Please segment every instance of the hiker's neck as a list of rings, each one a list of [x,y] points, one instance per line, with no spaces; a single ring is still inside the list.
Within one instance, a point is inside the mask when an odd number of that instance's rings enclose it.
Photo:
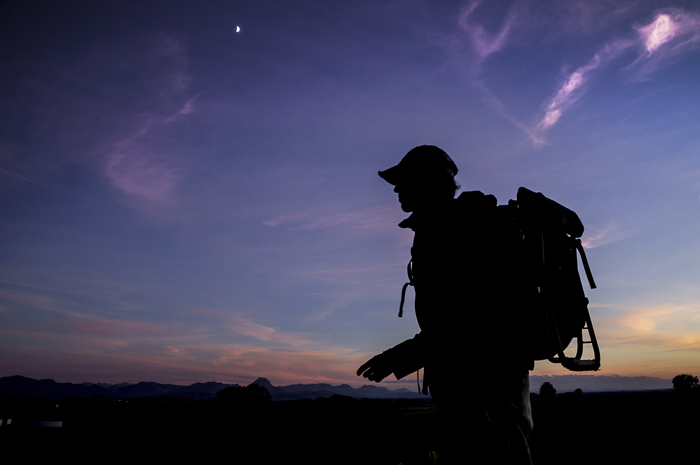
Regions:
[[[441,197],[437,197],[421,199],[421,201],[416,203],[411,211],[420,215],[428,214],[432,212],[439,211],[449,206],[454,199],[455,198],[443,196]]]

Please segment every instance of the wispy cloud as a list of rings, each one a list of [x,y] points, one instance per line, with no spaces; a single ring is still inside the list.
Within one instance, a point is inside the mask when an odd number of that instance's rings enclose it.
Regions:
[[[12,178],[22,181],[31,183],[38,184],[37,182],[24,176],[19,173],[13,172],[8,170],[1,167],[0,168],[0,175],[6,176]]]
[[[189,62],[187,54],[187,46],[182,40],[170,35],[160,35],[155,38],[155,43],[152,49],[152,62],[167,70],[163,75],[164,80],[158,90],[164,98],[168,98],[170,95],[178,93],[188,88],[191,79],[187,71]]]
[[[66,313],[56,298],[52,296],[44,294],[20,289],[4,288],[0,288],[0,298],[9,302],[12,307],[26,307],[62,313]]]
[[[625,306],[607,305],[592,309],[594,324],[603,355],[603,365],[606,370],[621,374],[629,374],[642,373],[666,377],[671,377],[679,372],[690,370],[696,366],[700,351],[700,300],[678,303],[672,302],[656,305]]]
[[[602,31],[619,22],[634,12],[637,5],[637,0],[569,0],[565,2],[555,1],[545,2],[541,0],[531,0],[530,3],[540,6],[541,17],[554,18],[558,19],[559,34],[577,34],[586,35]],[[554,28],[550,25],[547,29],[548,34]],[[536,25],[542,27],[541,23]]]
[[[529,125],[512,116],[501,101],[484,83],[481,76],[485,60],[490,56],[506,48],[513,40],[513,31],[517,28],[521,33],[523,29],[534,30],[532,25],[523,24],[528,22],[535,23],[537,6],[526,2],[514,2],[509,9],[499,29],[493,33],[489,33],[474,18],[476,11],[482,3],[474,0],[464,8],[457,19],[461,30],[467,33],[473,52],[474,59],[470,71],[473,85],[482,93],[484,102],[524,132],[536,147],[546,144],[546,134],[561,118],[568,109],[583,97],[599,70],[623,54],[637,47],[640,52],[635,61],[624,68],[634,72],[636,80],[645,79],[656,70],[700,45],[700,16],[677,9],[667,9],[656,11],[653,21],[631,29],[637,32],[623,37],[614,38],[605,45],[585,64],[564,75],[554,95],[543,104],[544,114],[535,125]],[[614,12],[617,17],[629,9],[630,5],[616,6],[612,4],[591,6],[583,2],[573,3],[559,12],[564,15],[558,20],[566,25],[571,23],[571,16],[583,12],[585,17],[593,17],[595,12],[601,9]],[[591,28],[590,21],[582,21],[578,28]],[[556,12],[562,8],[552,7]]]
[[[676,316],[680,309],[676,306],[667,304],[660,306],[654,307],[632,308],[627,311],[623,316],[618,319],[618,324],[624,327],[640,333],[650,333],[655,332],[662,323]]]
[[[25,337],[22,344],[0,344],[2,375],[19,374],[40,378],[62,376],[67,381],[85,380],[115,382],[136,382],[144,380],[188,384],[193,382],[216,381],[247,384],[262,375],[278,385],[285,384],[319,382],[363,384],[354,374],[358,365],[374,354],[356,352],[352,349],[316,344],[312,346],[307,340],[292,337],[254,322],[238,320],[242,332],[270,340],[264,344],[236,341],[237,334],[231,334],[232,342],[221,342],[203,337],[174,339],[164,344],[162,339],[154,339],[150,336],[139,338],[128,338],[105,327],[101,336],[90,327],[90,333],[98,337],[71,337],[68,343],[57,344],[47,351],[45,341],[39,342],[36,337],[30,340]],[[29,369],[21,363],[27,358],[34,361]]]
[[[640,49],[639,57],[626,68],[635,71],[635,78],[641,80],[646,79],[656,70],[674,62],[683,55],[700,46],[700,15],[683,11],[675,8],[662,10],[656,13],[655,19],[648,24],[636,27]]]
[[[164,114],[163,108],[172,108],[170,101],[182,101],[182,92],[188,87],[190,80],[187,70],[188,62],[185,45],[178,39],[168,36],[157,37],[151,52],[150,61],[162,71],[156,82],[161,99],[161,108],[154,108],[150,115],[131,134],[114,138],[111,142],[105,144],[105,174],[114,187],[127,196],[135,207],[156,214],[163,214],[162,210],[177,204],[176,191],[179,182],[184,174],[167,142],[171,140],[164,134],[196,112],[195,102],[198,95],[191,97],[175,111]]]
[[[505,106],[487,87],[482,80],[477,78],[473,83],[475,87],[481,91],[481,100],[493,109],[499,114],[525,133],[527,137],[535,146],[539,147],[546,144],[546,141],[539,130],[524,123],[513,116],[508,112]]]
[[[614,223],[608,223],[600,227],[594,226],[588,226],[582,242],[583,246],[590,249],[598,247],[625,239],[635,234],[634,230],[625,229],[613,222]]]
[[[197,97],[196,95],[185,102],[185,104],[176,112],[174,114],[167,117],[163,120],[163,124],[168,124],[176,121],[182,117],[190,114],[195,112],[195,105],[194,103]]]
[[[54,339],[66,336],[73,338],[88,338],[130,340],[143,338],[158,339],[180,338],[182,333],[162,324],[146,322],[129,321],[99,316],[90,310],[84,311],[74,309],[75,302],[69,302],[48,293],[39,293],[36,289],[28,290],[5,288],[0,288],[0,299],[9,303],[5,311],[13,318],[22,316],[32,315],[41,321],[40,328],[34,328],[31,332],[32,337],[42,337]],[[22,322],[15,326],[13,330],[1,331],[5,334],[26,334],[27,330]]]
[[[5,318],[15,318],[20,313],[42,315],[43,324],[37,327],[20,324],[0,330],[0,361],[2,375],[17,374],[38,377],[55,377],[58,372],[72,380],[79,379],[125,381],[193,382],[207,380],[248,383],[260,376],[266,376],[276,383],[323,382],[355,382],[354,369],[371,355],[350,348],[330,346],[325,335],[292,331],[263,323],[242,311],[196,308],[184,313],[197,316],[193,321],[167,321],[152,314],[143,314],[152,321],[121,320],[65,309],[67,305],[50,296],[37,295],[10,289],[0,289],[0,298],[9,304],[5,312]],[[22,362],[28,359],[34,360],[30,372]],[[57,316],[47,318],[42,310],[49,311]]]
[[[595,70],[616,57],[620,55],[623,51],[631,46],[633,42],[624,40],[615,42],[606,46],[600,51],[585,65],[577,69],[568,75],[554,96],[546,106],[546,112],[536,129],[540,133],[548,129],[558,121],[564,111],[581,97],[584,91],[586,85]]]
[[[257,323],[251,319],[240,315],[234,315],[229,317],[227,327],[234,334],[240,336],[249,337],[266,343],[283,344],[291,346],[308,346],[317,344],[312,339],[296,333],[285,331]]]
[[[648,52],[651,54],[663,44],[672,39],[676,34],[678,27],[676,23],[666,14],[660,14],[655,21],[646,26],[639,28],[638,30]]]
[[[479,58],[482,60],[494,53],[500,50],[506,45],[509,33],[515,21],[516,16],[516,12],[515,8],[511,8],[508,13],[499,30],[493,34],[488,33],[483,26],[472,21],[472,16],[475,9],[482,3],[478,1],[474,1],[463,9],[459,15],[458,22],[459,26],[470,36],[472,45]]]
[[[545,143],[535,131],[509,113],[500,99],[497,98],[484,82],[481,77],[482,69],[484,63],[488,57],[498,52],[506,47],[520,10],[518,2],[511,6],[499,29],[494,33],[490,33],[480,24],[474,20],[475,10],[481,5],[481,1],[472,1],[461,11],[458,17],[458,24],[461,31],[467,35],[475,58],[470,64],[468,73],[472,81],[472,85],[480,91],[483,102],[524,132],[537,146]],[[459,45],[463,37],[453,37],[450,41],[454,53],[462,59]]]
[[[554,96],[546,106],[545,114],[536,128],[538,133],[543,133],[557,122],[564,111],[581,97],[585,90],[585,86],[592,77],[595,71],[633,47],[639,47],[641,51],[638,58],[626,69],[637,69],[637,78],[647,77],[665,61],[698,46],[700,42],[700,16],[678,10],[657,13],[654,20],[647,24],[636,28],[638,35],[637,39],[618,39],[604,46],[588,63],[569,74]]]
[[[647,347],[654,347],[664,350],[700,350],[700,312],[698,312],[698,302],[687,304],[668,303],[654,306],[644,306],[624,308],[617,311],[617,315],[608,318],[604,327],[605,338],[622,344],[643,345]]]
[[[147,209],[168,207],[174,205],[176,198],[176,187],[183,174],[182,168],[176,166],[176,161],[161,144],[159,133],[194,112],[194,98],[190,98],[176,113],[162,117],[152,117],[146,121],[138,131],[113,143],[106,156],[105,174],[112,184],[123,193],[144,203],[138,203],[139,207]]]
[[[172,200],[175,185],[178,179],[178,170],[170,166],[166,160],[162,160],[158,154],[140,147],[130,147],[129,149],[110,154],[106,170],[106,174],[114,186],[126,193],[163,206]]]
[[[64,335],[83,337],[108,338],[128,339],[141,338],[157,339],[178,337],[168,331],[164,325],[151,323],[128,321],[124,321],[110,320],[98,318],[90,318],[86,319],[74,320],[64,324],[59,324],[56,328],[59,334]]]

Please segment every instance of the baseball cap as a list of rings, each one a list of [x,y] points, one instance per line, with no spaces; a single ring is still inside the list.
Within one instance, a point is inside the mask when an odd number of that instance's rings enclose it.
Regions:
[[[458,173],[458,168],[446,152],[435,146],[427,145],[423,145],[414,148],[407,153],[398,164],[383,171],[379,171],[378,175],[388,182],[393,185],[397,185],[403,181],[409,180],[422,175],[444,171],[448,173],[453,177]]]

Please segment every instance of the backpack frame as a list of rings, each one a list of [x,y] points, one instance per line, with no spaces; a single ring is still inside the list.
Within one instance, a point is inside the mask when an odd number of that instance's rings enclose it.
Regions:
[[[539,193],[521,187],[518,191],[517,201],[510,200],[507,206],[499,206],[502,231],[518,232],[519,244],[510,244],[510,251],[520,263],[516,265],[523,274],[520,289],[524,302],[525,346],[532,360],[548,360],[553,363],[558,363],[571,371],[597,371],[600,367],[600,352],[588,309],[589,300],[585,296],[578,270],[577,251],[580,256],[591,290],[596,287],[580,238],[585,228],[576,213]],[[576,341],[576,354],[572,357],[566,355],[565,351],[575,337]],[[592,345],[593,359],[582,359],[586,344]],[[588,332],[589,340],[584,340],[583,330]]]

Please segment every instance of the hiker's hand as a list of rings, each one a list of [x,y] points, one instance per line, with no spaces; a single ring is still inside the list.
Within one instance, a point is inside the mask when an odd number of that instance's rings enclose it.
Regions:
[[[383,353],[373,357],[358,368],[357,373],[358,376],[362,375],[364,377],[372,381],[380,382],[381,381],[393,372],[391,360],[385,353]]]

